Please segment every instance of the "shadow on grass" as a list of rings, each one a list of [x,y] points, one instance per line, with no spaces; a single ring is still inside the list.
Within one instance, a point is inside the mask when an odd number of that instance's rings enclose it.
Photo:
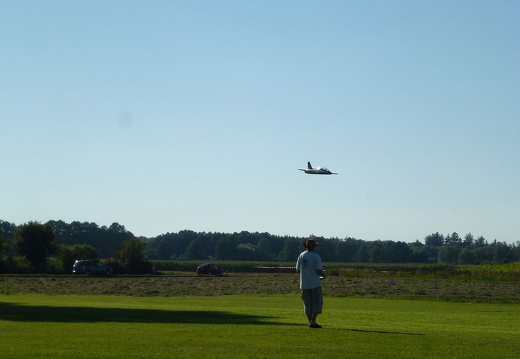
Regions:
[[[293,325],[267,320],[276,318],[274,317],[249,315],[215,311],[185,311],[145,309],[102,308],[86,307],[62,307],[40,306],[27,306],[4,302],[0,304],[0,319],[3,320],[27,322],[61,322],[76,323],[117,322],[140,323],[174,323],[197,324],[229,324],[282,325]]]
[[[412,333],[396,332],[390,331],[372,330],[352,329],[345,328],[343,329],[339,329],[342,330],[356,332],[368,333],[383,334],[405,335],[412,336],[423,336],[426,334],[418,333]],[[333,328],[336,329],[338,328]]]

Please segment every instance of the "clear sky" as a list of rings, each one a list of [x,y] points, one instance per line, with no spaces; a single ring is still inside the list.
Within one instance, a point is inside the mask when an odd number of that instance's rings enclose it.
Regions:
[[[151,236],[188,229],[200,232],[267,232],[277,235],[339,237],[412,242],[434,232],[481,235],[490,240],[512,243],[520,240],[520,2],[515,0],[354,1],[256,0],[133,1],[103,0],[76,1],[0,0],[0,149],[2,156],[0,182],[0,219],[17,224],[53,220],[122,224],[136,235]],[[340,173],[336,176],[312,176],[297,170],[308,162]]]

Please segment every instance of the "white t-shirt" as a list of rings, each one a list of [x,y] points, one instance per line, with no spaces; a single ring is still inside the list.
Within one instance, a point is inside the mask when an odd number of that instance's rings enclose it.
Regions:
[[[323,270],[321,259],[321,257],[316,253],[308,250],[301,253],[298,258],[296,265],[296,269],[300,274],[300,289],[310,289],[320,287],[321,285],[320,277],[316,271],[317,270]]]

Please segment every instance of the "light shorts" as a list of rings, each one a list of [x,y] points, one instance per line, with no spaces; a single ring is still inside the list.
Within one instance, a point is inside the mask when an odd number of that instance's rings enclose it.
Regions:
[[[322,288],[320,287],[310,289],[302,289],[302,298],[304,305],[304,311],[306,315],[317,314],[322,314],[323,301]]]

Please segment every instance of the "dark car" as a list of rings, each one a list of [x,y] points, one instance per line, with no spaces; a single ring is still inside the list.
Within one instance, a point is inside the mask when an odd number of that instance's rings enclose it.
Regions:
[[[101,275],[105,275],[109,276],[113,274],[113,270],[110,266],[103,263],[99,261],[93,260],[76,260],[73,266],[73,274],[81,274],[90,275],[94,274]]]
[[[209,264],[205,263],[207,264],[202,264],[197,267],[196,273],[199,274],[219,275],[223,275],[224,273],[224,269],[214,264]]]

